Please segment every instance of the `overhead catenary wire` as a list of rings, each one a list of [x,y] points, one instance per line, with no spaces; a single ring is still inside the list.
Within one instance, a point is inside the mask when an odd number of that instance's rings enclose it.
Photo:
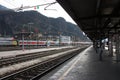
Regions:
[[[58,2],[53,2],[55,3],[52,3],[48,5],[43,9],[46,10],[51,10],[58,11],[55,9],[49,9],[47,8],[54,4]]]
[[[23,4],[19,7],[17,7],[11,3],[5,0],[4,1],[14,7],[15,7],[17,8],[13,8],[5,10],[5,11],[9,10],[20,11],[26,9],[33,8],[37,6],[47,6],[43,9],[46,10],[57,10],[55,9],[47,9],[48,7],[59,2],[54,1],[56,2],[47,3],[38,5],[30,6],[23,6]]]
[[[57,3],[56,0],[55,2],[42,4],[33,6],[22,6],[17,8],[11,9],[17,11],[30,8],[33,8],[37,6],[43,6],[48,5],[43,9],[46,10],[48,9],[45,9],[52,5]]]

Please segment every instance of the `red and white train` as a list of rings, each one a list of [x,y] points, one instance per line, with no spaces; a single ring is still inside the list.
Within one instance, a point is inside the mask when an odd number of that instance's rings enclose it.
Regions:
[[[24,46],[30,46],[28,45],[35,46],[36,45],[41,46],[45,46],[50,45],[51,46],[64,45],[79,45],[82,44],[80,45],[87,44],[93,44],[90,42],[60,42],[59,44],[59,41],[43,41],[37,40],[39,41],[35,40],[16,40],[13,38],[0,38],[0,46],[22,46],[24,43]]]
[[[22,40],[18,40],[18,45],[21,45],[19,46],[23,45],[23,42],[25,46],[29,45],[33,45],[34,47],[34,45],[45,46],[49,43],[51,45],[57,45],[56,41],[42,41],[30,40],[23,40],[25,41]]]

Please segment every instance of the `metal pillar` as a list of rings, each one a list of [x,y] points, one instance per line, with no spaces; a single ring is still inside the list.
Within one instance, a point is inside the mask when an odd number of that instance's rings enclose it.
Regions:
[[[103,50],[105,50],[106,42],[105,38],[103,41]]]
[[[120,44],[119,39],[120,41],[119,34],[116,34],[116,60],[117,62],[120,61],[120,49],[119,51],[120,47]]]
[[[96,40],[95,42],[94,40],[93,45],[96,52],[97,53],[98,44]]]
[[[99,60],[102,61],[103,60],[102,56],[103,52],[103,47],[102,40],[100,40],[99,43],[100,43],[99,52]]]
[[[112,58],[113,54],[113,39],[112,35],[109,35],[108,44],[109,56],[111,56]]]

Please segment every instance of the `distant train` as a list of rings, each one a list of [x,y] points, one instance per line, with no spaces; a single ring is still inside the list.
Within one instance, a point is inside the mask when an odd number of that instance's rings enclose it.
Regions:
[[[36,46],[34,45],[42,46],[46,46],[48,43],[53,46],[53,45],[57,45],[59,44],[54,41],[43,41],[29,40],[23,40],[25,41],[19,40],[0,40],[0,46],[22,46],[24,43],[24,46],[29,46],[27,45]]]
[[[55,46],[62,45],[60,46],[71,45],[80,45],[89,44],[93,44],[89,42],[77,42],[65,43],[61,42],[61,43],[54,41],[42,41],[28,40],[23,40],[25,41],[19,40],[13,40],[9,41],[0,41],[0,46],[22,46],[24,42],[24,46],[36,46],[34,45],[41,46],[47,46],[49,43],[49,46]]]
[[[7,38],[3,37],[0,37],[0,46],[14,46],[18,45],[17,41],[12,37]]]
[[[61,43],[60,45],[58,41],[43,41],[29,40],[23,40],[25,41],[19,40],[0,40],[0,46],[22,46],[24,43],[24,46],[36,46],[34,45],[41,46],[47,46],[47,45],[52,46],[65,45],[69,43]]]
[[[18,45],[21,45],[19,46],[23,45],[23,42],[25,46],[30,45],[34,45],[32,46],[36,45],[41,46],[46,46],[48,44],[53,45],[57,45],[59,44],[55,41],[41,41],[31,40],[27,40],[21,41],[23,40],[18,40]]]
[[[25,41],[21,40],[16,40],[13,38],[0,38],[0,46],[22,46],[24,43],[24,46],[36,46],[34,45],[41,46],[48,46],[46,45],[52,46],[56,46],[60,45],[64,46],[69,45],[79,45],[82,44],[80,45],[87,44],[93,44],[90,42],[60,42],[59,44],[59,41],[49,41],[51,40],[47,41],[33,40],[23,40]]]

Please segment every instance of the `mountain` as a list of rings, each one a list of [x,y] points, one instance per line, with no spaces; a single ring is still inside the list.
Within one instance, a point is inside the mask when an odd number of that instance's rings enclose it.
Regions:
[[[9,9],[5,7],[1,5],[0,5],[0,10],[7,10]]]
[[[7,35],[8,36],[12,36],[16,33],[21,32],[23,28],[27,32],[31,30],[31,31],[35,33],[37,28],[37,30],[38,32],[43,34],[44,35],[56,35],[56,36],[60,35],[69,36],[74,36],[78,37],[83,41],[89,40],[83,35],[83,33],[80,28],[76,25],[66,21],[64,18],[60,17],[59,18],[55,18],[47,17],[43,15],[36,11],[32,11],[16,12],[10,11],[9,13],[9,11],[6,13],[0,13],[0,32],[1,36]],[[0,7],[2,10],[4,7],[2,8]]]

